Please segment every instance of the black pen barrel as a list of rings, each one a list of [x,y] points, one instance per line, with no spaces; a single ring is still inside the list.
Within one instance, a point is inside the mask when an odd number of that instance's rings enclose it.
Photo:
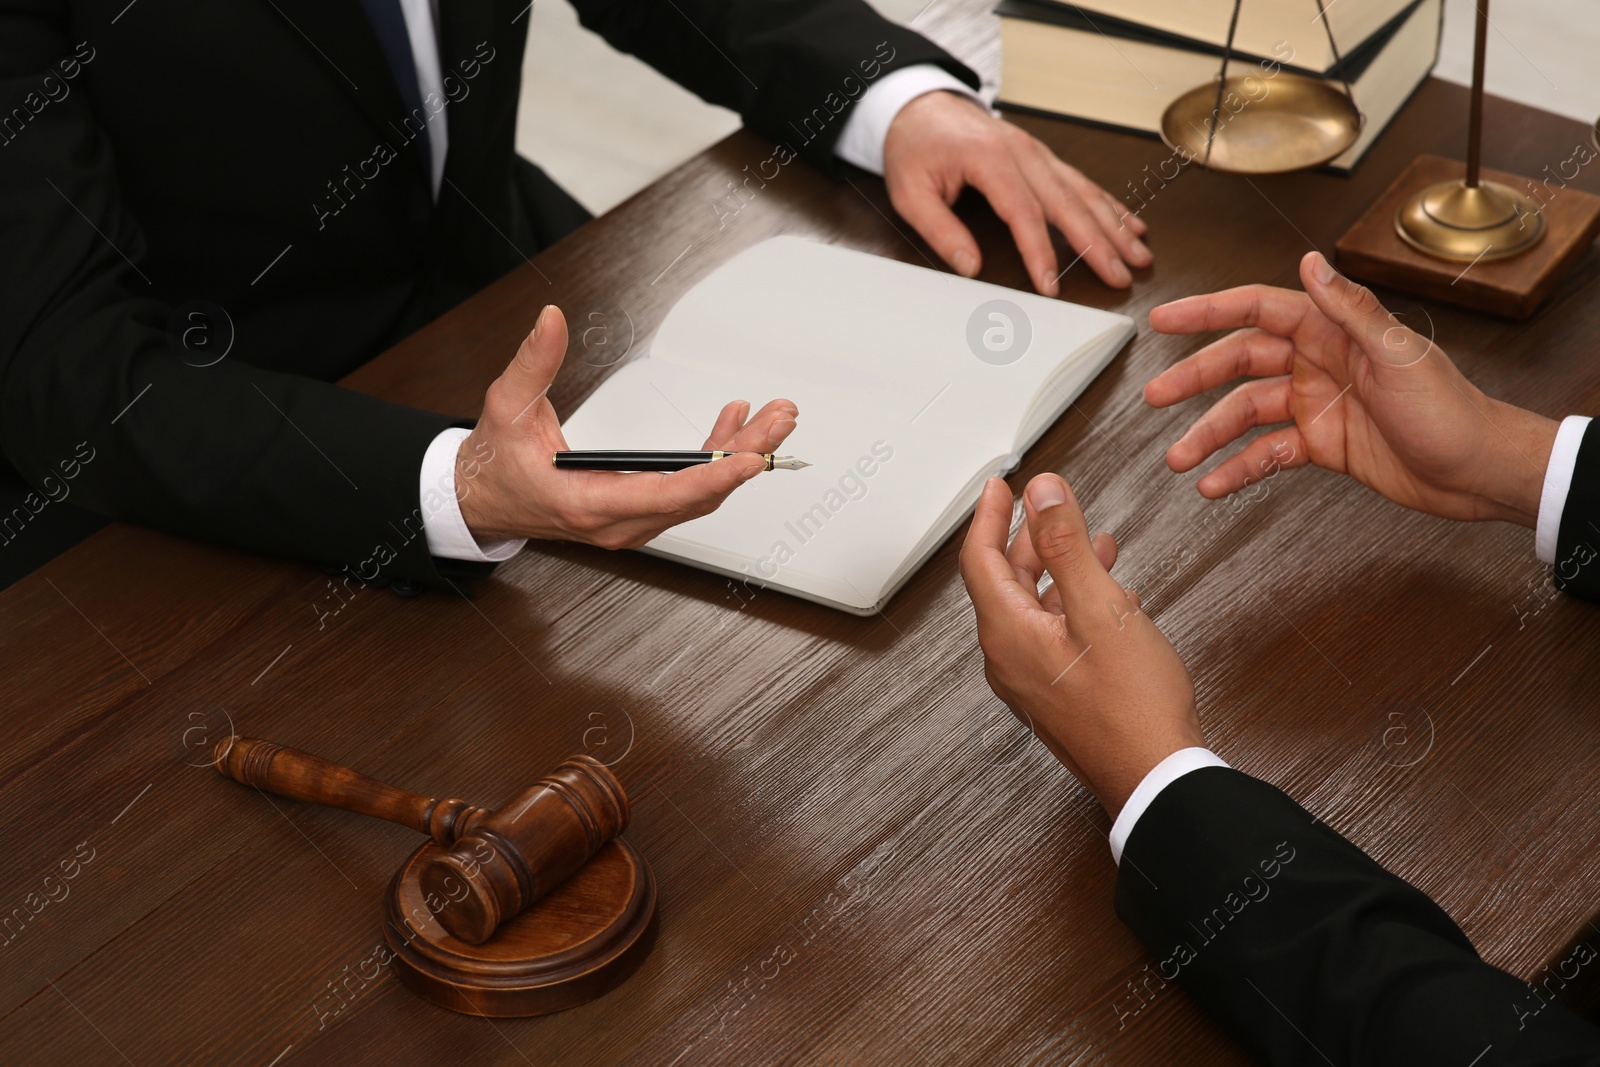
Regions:
[[[610,471],[651,471],[670,472],[713,461],[719,453],[704,451],[647,451],[627,450],[560,451],[554,454],[554,466],[559,469]]]

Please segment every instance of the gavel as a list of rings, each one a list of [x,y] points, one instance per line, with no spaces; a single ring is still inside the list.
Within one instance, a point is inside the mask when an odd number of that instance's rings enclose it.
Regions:
[[[628,824],[631,806],[621,785],[606,765],[586,755],[575,755],[495,811],[452,798],[437,799],[401,789],[314,755],[263,740],[232,736],[217,743],[214,763],[222,775],[273,794],[389,820],[428,835],[443,848],[421,871],[421,887],[430,899],[441,902],[434,916],[452,936],[472,946],[487,942],[502,924],[531,906],[581,867]]]

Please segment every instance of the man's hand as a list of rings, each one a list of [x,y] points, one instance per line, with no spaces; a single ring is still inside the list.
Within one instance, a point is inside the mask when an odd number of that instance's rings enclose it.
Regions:
[[[1140,239],[1148,226],[1079,171],[1058,159],[1046,146],[1022,130],[992,116],[966,98],[944,91],[923,94],[904,106],[890,125],[884,144],[884,176],[893,207],[954,270],[967,277],[976,276],[982,264],[976,240],[949,208],[968,184],[983,193],[999,217],[1007,223],[1038,292],[1056,296],[1060,271],[1048,228],[1053,224],[1101,279],[1119,289],[1131,285],[1130,267],[1150,266],[1153,256]]]
[[[772,452],[796,426],[797,407],[788,400],[772,400],[750,419],[748,401],[735,401],[724,407],[703,448],[741,453],[674,473],[620,473],[556,470],[551,454],[568,448],[547,393],[567,348],[567,328],[560,310],[546,306],[504,373],[488,388],[481,420],[458,450],[456,488],[464,520],[479,542],[527,538],[575,540],[613,549],[642,546],[671,526],[712,512],[735,488],[764,469],[764,460],[756,453]]]
[[[1140,608],[1137,593],[1125,592],[1106,570],[1116,561],[1116,543],[1105,533],[1091,540],[1083,515],[1066,482],[1052,473],[1032,479],[1025,492],[1026,522],[1008,552],[1006,542],[1013,506],[1005,482],[992,478],[985,487],[961,553],[961,572],[976,610],[978,631],[990,686],[1096,796],[1114,820],[1145,774],[1173,752],[1204,744],[1195,708],[1192,682],[1176,651]],[[1041,602],[1034,589],[1046,570],[1054,581]]]
[[[1173,471],[1186,472],[1255,427],[1293,423],[1260,436],[1199,480],[1199,491],[1211,500],[1230,494],[1271,464],[1293,467],[1310,463],[1349,475],[1398,504],[1450,519],[1498,519],[1535,527],[1546,468],[1559,425],[1553,421],[1487,397],[1459,372],[1444,351],[1400,322],[1368,290],[1341,277],[1318,252],[1304,256],[1300,271],[1305,293],[1253,285],[1157,306],[1150,314],[1151,327],[1163,333],[1188,334],[1231,328],[1235,331],[1176,364],[1147,384],[1144,398],[1153,406],[1164,408],[1241,377],[1258,378],[1237,386],[1200,418],[1166,454]]]

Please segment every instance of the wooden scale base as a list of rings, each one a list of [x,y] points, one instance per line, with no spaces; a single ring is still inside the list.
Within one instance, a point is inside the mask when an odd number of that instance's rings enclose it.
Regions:
[[[1574,188],[1535,187],[1535,195],[1546,199],[1540,208],[1548,228],[1541,241],[1514,257],[1473,263],[1454,262],[1424,254],[1409,245],[1397,231],[1396,214],[1413,193],[1436,182],[1462,179],[1465,164],[1431,155],[1419,155],[1336,244],[1338,266],[1344,273],[1358,280],[1516,320],[1528,318],[1549,298],[1560,280],[1586,252],[1600,230],[1600,197]],[[1522,192],[1533,184],[1522,177],[1484,168],[1481,175]]]
[[[435,1005],[466,1014],[489,1017],[520,1017],[558,1012],[601,996],[628,978],[651,950],[656,934],[656,886],[648,864],[631,845],[617,837],[605,845],[577,872],[521,914],[505,922],[488,941],[474,947],[446,933],[427,904],[418,879],[423,866],[443,849],[432,841],[415,851],[390,883],[385,909],[384,937],[395,956],[397,975],[407,988]]]

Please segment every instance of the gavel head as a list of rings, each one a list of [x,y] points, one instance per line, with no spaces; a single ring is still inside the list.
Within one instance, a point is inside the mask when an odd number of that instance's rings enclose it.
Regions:
[[[501,924],[526,909],[577,870],[602,847],[626,827],[630,814],[629,802],[619,782],[603,763],[581,754],[564,761],[556,770],[494,812],[473,824],[451,849],[434,857],[420,872],[420,887],[440,924],[456,939],[476,946],[488,940]]]

